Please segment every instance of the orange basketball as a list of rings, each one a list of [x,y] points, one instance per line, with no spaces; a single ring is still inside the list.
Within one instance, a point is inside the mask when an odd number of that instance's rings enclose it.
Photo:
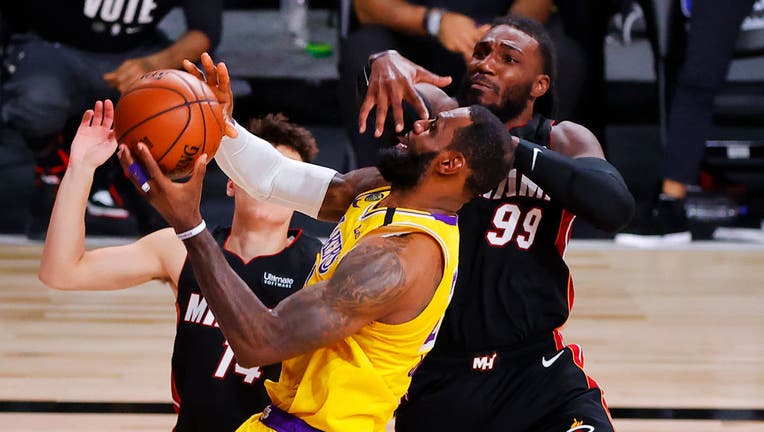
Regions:
[[[118,142],[128,144],[133,150],[139,141],[147,145],[161,170],[173,180],[191,175],[195,159],[205,153],[212,158],[217,150],[223,134],[224,120],[221,107],[211,90],[206,84],[189,73],[177,70],[157,70],[144,75],[129,87],[119,100],[115,109],[114,129]]]

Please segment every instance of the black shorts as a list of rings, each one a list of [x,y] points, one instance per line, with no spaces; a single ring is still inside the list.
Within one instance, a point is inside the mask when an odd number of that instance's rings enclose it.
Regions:
[[[484,353],[468,358],[445,358],[441,356],[426,360],[416,372],[408,393],[396,414],[396,432],[430,431],[575,432],[613,432],[614,428],[600,389],[583,371],[583,353],[578,345],[570,345],[558,351],[553,341],[545,342],[524,349],[519,354],[517,350]]]

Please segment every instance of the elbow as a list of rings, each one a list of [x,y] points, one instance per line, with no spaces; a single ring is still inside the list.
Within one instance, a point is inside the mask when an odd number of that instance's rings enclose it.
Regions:
[[[61,272],[56,272],[51,270],[44,267],[41,267],[38,273],[38,279],[46,286],[53,289],[65,291],[74,289],[74,286],[64,277],[62,277]]]
[[[261,362],[259,362],[256,356],[246,355],[239,356],[234,350],[234,356],[237,364],[242,367],[248,369],[256,367],[261,366]]]
[[[606,213],[607,219],[602,221],[600,228],[611,234],[613,234],[625,228],[631,221],[634,215],[636,206],[635,201],[631,194],[628,190],[623,193],[619,194],[609,201],[609,209]]]

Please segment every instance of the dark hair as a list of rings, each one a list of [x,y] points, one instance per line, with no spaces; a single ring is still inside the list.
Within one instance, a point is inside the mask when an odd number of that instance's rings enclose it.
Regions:
[[[514,161],[514,154],[512,150],[511,137],[503,123],[485,107],[478,105],[470,105],[469,110],[472,124],[458,129],[454,133],[453,139],[449,147],[464,154],[468,164],[472,172],[466,183],[466,187],[475,195],[484,193],[495,187],[509,172]]]
[[[550,77],[550,86],[546,93],[535,100],[534,111],[548,118],[554,118],[556,107],[556,87],[555,83],[557,62],[555,45],[545,27],[540,23],[532,19],[514,15],[496,17],[492,23],[492,28],[503,25],[512,27],[528,35],[537,41],[542,62],[542,72]]]
[[[261,118],[254,118],[249,121],[248,128],[249,131],[274,145],[283,145],[291,148],[298,152],[302,160],[306,162],[312,161],[318,153],[318,148],[315,139],[309,130],[288,121],[290,120],[280,112],[276,114],[269,114]]]

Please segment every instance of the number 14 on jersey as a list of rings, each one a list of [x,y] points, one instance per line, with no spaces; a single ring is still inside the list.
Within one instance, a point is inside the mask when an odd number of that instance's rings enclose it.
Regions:
[[[214,378],[224,379],[226,376],[233,362],[235,366],[234,371],[235,373],[243,376],[243,381],[248,384],[252,384],[261,377],[262,373],[259,367],[245,368],[234,362],[234,354],[228,342],[224,341],[225,350],[217,367],[214,373]]]

